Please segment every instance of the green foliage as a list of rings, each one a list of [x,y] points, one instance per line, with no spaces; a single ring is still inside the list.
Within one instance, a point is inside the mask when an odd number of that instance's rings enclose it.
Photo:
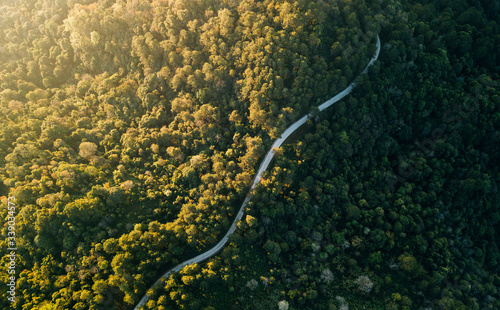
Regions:
[[[292,122],[347,86],[373,56],[375,34],[380,34],[383,46],[380,58],[350,96],[324,112],[313,111],[314,117],[290,144],[283,146],[254,194],[242,222],[226,248],[206,264],[191,265],[169,278],[163,287],[153,289],[146,308],[227,309],[275,309],[277,304],[291,309],[358,308],[415,309],[420,306],[454,309],[499,309],[498,191],[499,55],[498,1],[261,1],[31,0],[0,3],[0,64],[0,176],[1,216],[8,218],[5,195],[16,196],[16,239],[18,246],[16,302],[10,305],[3,289],[0,308],[27,309],[126,309],[135,304],[162,271],[214,245],[228,228],[268,147]],[[359,290],[362,277],[370,279],[370,289]],[[5,289],[9,276],[2,270],[0,282]],[[7,237],[7,226],[2,226],[2,238]]]

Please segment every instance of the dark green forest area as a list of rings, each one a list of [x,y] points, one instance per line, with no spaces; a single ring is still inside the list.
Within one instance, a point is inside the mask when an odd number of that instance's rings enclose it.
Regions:
[[[500,309],[499,235],[500,127],[500,1],[472,0],[321,0],[317,1],[251,0],[0,0],[0,214],[3,220],[0,238],[8,240],[8,197],[16,197],[16,299],[8,302],[10,274],[0,268],[0,309],[106,309],[131,310],[147,291],[150,299],[144,309],[343,309]],[[280,149],[253,195],[244,217],[224,250],[204,263],[187,266],[159,288],[148,290],[161,273],[213,246],[227,230],[248,191],[258,165],[272,143],[290,124],[345,88],[358,76],[375,52],[377,34],[383,43],[379,59],[349,96],[309,120],[306,126]],[[10,263],[2,241],[2,266]]]

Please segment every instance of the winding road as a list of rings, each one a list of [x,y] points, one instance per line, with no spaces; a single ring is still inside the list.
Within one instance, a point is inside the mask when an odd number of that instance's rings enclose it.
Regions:
[[[263,172],[266,171],[275,153],[274,149],[279,148],[288,137],[311,117],[311,114],[307,114],[287,128],[281,136],[274,141],[261,164],[257,172],[250,190],[240,208],[235,219],[225,235],[217,245],[203,253],[202,253],[195,257],[185,261],[172,268],[164,274],[154,283],[152,287],[163,283],[172,273],[177,272],[186,266],[195,263],[199,263],[213,256],[223,248],[227,242],[229,237],[235,230],[237,224],[241,219],[244,213],[244,209],[250,201],[252,191],[260,181]],[[351,93],[357,84],[353,81],[349,86],[335,96],[318,106],[319,111],[322,111]],[[377,50],[374,56],[369,62],[361,74],[367,73],[368,69],[378,58],[380,52],[381,44],[379,36],[377,34]],[[134,310],[138,310],[145,305],[149,298],[146,293],[134,309]]]

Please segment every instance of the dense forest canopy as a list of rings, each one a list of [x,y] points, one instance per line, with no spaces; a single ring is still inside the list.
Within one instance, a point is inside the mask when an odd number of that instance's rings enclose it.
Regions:
[[[7,290],[11,275],[0,269],[0,307],[18,309],[131,309],[146,292],[151,296],[145,309],[500,309],[499,232],[500,55],[499,1],[459,0],[382,0],[300,1],[270,0],[17,0],[0,2],[0,190],[3,240],[8,237],[8,197],[16,197],[16,299],[11,304]],[[262,157],[276,137],[297,118],[313,110],[314,116],[278,153],[257,189],[228,247],[205,263],[188,266],[154,291],[147,290],[162,272],[214,245],[226,231],[245,196]],[[359,79],[355,92],[324,112],[315,113],[313,108],[349,85],[374,54],[377,34],[383,43],[379,61]],[[11,260],[4,255],[3,267]]]

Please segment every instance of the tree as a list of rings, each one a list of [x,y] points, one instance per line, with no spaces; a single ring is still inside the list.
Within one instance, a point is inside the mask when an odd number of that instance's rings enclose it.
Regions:
[[[323,269],[321,273],[321,280],[327,283],[329,283],[333,281],[334,279],[333,273],[328,269]]]
[[[252,227],[256,225],[257,225],[257,219],[254,217],[250,215],[246,215],[246,221],[249,226]]]
[[[287,310],[289,309],[289,305],[287,301],[283,300],[279,302],[278,303],[278,309],[281,310]]]
[[[80,156],[86,159],[90,159],[96,153],[97,149],[97,145],[93,144],[95,143],[87,142],[82,142],[79,147],[80,150],[79,153]]]
[[[368,277],[364,275],[360,275],[355,281],[355,282],[358,286],[358,289],[363,292],[368,293],[372,290],[374,284],[369,277]]]

